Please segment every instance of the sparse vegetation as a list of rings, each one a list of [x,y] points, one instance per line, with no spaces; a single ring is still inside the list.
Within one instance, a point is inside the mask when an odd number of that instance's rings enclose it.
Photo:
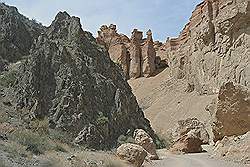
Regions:
[[[158,133],[159,140],[156,141],[156,144],[157,148],[170,148],[173,144],[173,139],[171,134],[167,133],[168,134],[162,133]]]
[[[109,120],[108,117],[104,116],[104,114],[103,113],[99,113],[99,116],[96,121],[97,125],[103,125],[107,123],[108,123]]]
[[[0,86],[7,87],[11,86],[15,83],[17,75],[17,71],[13,70],[9,71],[7,71],[2,73],[0,76]]]
[[[129,136],[122,135],[118,137],[120,138],[117,139],[117,143],[120,145],[127,143],[135,143],[135,141],[133,137]]]
[[[54,141],[50,139],[48,135],[43,135],[36,133],[31,130],[29,130],[23,129],[25,130],[21,130],[13,132],[10,137],[12,141],[14,141],[26,147],[26,150],[31,152],[36,155],[43,154],[47,151],[68,152],[67,151],[67,150],[63,144],[57,141]]]

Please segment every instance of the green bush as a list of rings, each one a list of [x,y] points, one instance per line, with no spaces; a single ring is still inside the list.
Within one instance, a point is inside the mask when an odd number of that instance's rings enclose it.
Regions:
[[[109,121],[108,117],[104,116],[105,115],[101,112],[100,111],[98,118],[96,120],[96,124],[99,125],[103,125],[108,123]]]
[[[121,145],[127,143],[135,143],[135,139],[134,141],[133,137],[129,136],[122,135],[118,137],[117,142],[120,146]]]
[[[14,85],[15,82],[17,77],[17,72],[13,70],[11,71],[4,72],[1,76],[0,74],[0,85],[4,87],[8,87]]]
[[[48,142],[48,138],[45,136],[40,135],[30,130],[18,130],[20,131],[16,131],[11,134],[11,139],[22,145],[27,147],[27,149],[26,150],[31,152],[37,155],[42,154],[47,150],[51,150],[52,148],[51,144]]]
[[[168,148],[170,148],[173,144],[173,139],[171,135],[172,134],[157,134],[158,138],[156,142],[157,149]]]

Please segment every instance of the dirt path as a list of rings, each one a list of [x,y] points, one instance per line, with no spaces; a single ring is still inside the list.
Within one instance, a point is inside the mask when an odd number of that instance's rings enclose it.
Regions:
[[[161,160],[151,162],[146,164],[145,167],[250,167],[250,165],[240,165],[236,163],[213,159],[209,158],[208,154],[206,153],[198,153],[200,154],[196,154],[180,155],[168,154],[161,156]]]

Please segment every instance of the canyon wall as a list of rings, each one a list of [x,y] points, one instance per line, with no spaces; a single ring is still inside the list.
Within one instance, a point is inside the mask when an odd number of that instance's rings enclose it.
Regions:
[[[158,48],[157,55],[164,59],[168,60],[171,71],[171,75],[179,79],[184,78],[188,80],[189,84],[193,86],[195,90],[202,94],[214,94],[218,93],[220,86],[225,82],[232,81],[243,86],[250,87],[250,67],[249,63],[250,47],[250,11],[249,0],[206,0],[198,5],[193,12],[189,22],[180,34],[178,38],[168,38],[166,42],[159,47],[155,44]]]
[[[165,132],[174,127],[178,120],[195,117],[204,122],[207,126],[208,130],[215,141],[220,140],[225,136],[240,135],[245,133],[250,130],[250,126],[249,122],[250,118],[250,100],[249,96],[250,80],[250,0],[205,0],[196,7],[189,21],[184,27],[179,36],[175,38],[167,38],[166,42],[154,41],[154,47],[156,52],[156,56],[167,62],[168,68],[156,76],[151,78],[141,78],[134,81],[130,80],[129,82],[141,106],[155,129],[159,132]]]

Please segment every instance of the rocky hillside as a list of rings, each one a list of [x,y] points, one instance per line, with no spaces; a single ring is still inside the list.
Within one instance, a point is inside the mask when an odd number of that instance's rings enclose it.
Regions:
[[[5,43],[18,49],[17,45],[23,46],[22,53],[17,50],[10,50],[21,55],[16,55],[5,50],[4,58],[9,58],[9,62],[15,62],[7,55],[12,55],[17,60],[28,53],[28,57],[15,65],[9,66],[9,72],[6,72],[1,75],[1,81],[9,79],[9,75],[12,71],[12,66],[16,66],[12,84],[4,85],[3,91],[1,101],[5,101],[13,107],[19,118],[25,127],[29,128],[33,120],[48,120],[50,129],[54,129],[66,132],[70,137],[68,140],[74,139],[74,143],[97,149],[108,149],[116,145],[119,136],[127,136],[132,135],[135,129],[140,128],[145,130],[156,140],[157,138],[150,126],[149,122],[145,117],[138,105],[135,96],[132,94],[131,89],[119,67],[113,63],[105,51],[96,44],[95,40],[89,32],[83,31],[79,18],[70,15],[65,12],[58,13],[55,19],[50,26],[43,29],[42,34],[35,30],[37,27],[28,24],[26,19],[17,12],[16,8],[1,4],[3,9],[1,18],[13,18],[18,31],[12,30],[10,34],[15,38],[9,43]],[[1,27],[4,32],[8,31],[8,27]],[[6,104],[4,108],[9,108]],[[6,34],[1,33],[2,37]],[[37,39],[33,40],[37,35]],[[14,47],[13,43],[17,43]]]
[[[31,47],[33,43],[34,39],[36,39],[43,30],[45,28],[40,24],[39,24],[34,20],[30,20],[24,16],[19,13],[18,12],[17,8],[8,6],[3,3],[0,3],[0,25],[1,23],[0,32],[0,71],[2,71],[6,68],[8,63],[12,63],[17,61],[21,59],[23,57],[28,55]]]

